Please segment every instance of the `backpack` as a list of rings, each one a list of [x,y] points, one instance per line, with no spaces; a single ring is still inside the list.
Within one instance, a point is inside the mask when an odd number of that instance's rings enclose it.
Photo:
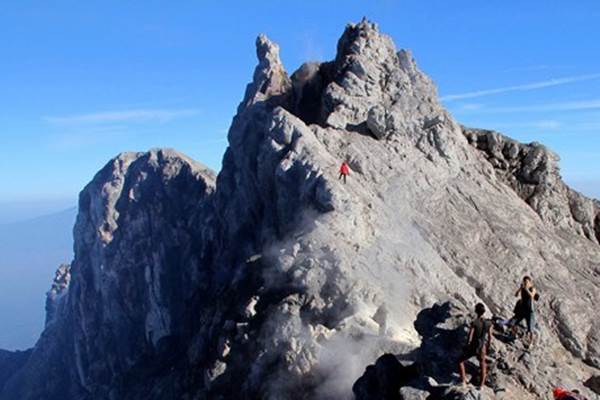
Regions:
[[[559,400],[587,400],[587,398],[580,394],[571,392],[561,397],[560,398]]]

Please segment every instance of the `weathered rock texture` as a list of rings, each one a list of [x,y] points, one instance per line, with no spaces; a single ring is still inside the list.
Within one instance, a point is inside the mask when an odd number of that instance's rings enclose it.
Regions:
[[[409,52],[400,50],[368,20],[347,26],[332,62],[305,64],[289,77],[280,61],[277,46],[262,35],[257,40],[258,65],[228,132],[229,145],[218,177],[181,154],[166,150],[123,154],[111,161],[81,193],[70,284],[45,331],[23,366],[6,380],[0,399],[340,399],[370,392],[355,381],[383,354],[390,353],[422,366],[413,387],[390,382],[388,368],[403,370],[389,357],[375,365],[376,374],[363,379],[382,393],[407,399],[424,399],[453,378],[458,338],[464,337],[467,310],[481,300],[496,314],[508,316],[514,305],[514,292],[523,274],[531,274],[543,296],[539,305],[540,345],[526,361],[510,359],[510,373],[497,372],[511,398],[545,398],[555,383],[576,387],[600,371],[600,324],[593,311],[600,303],[600,247],[598,243],[598,203],[569,190],[560,179],[555,155],[537,144],[523,145],[494,133],[462,128],[440,104],[433,83],[418,68]],[[353,170],[346,185],[338,181],[337,170],[344,158]],[[519,349],[503,344],[504,358],[519,354]]]
[[[47,325],[53,322],[57,313],[64,312],[58,308],[64,307],[64,295],[68,292],[68,288],[70,281],[70,265],[67,264],[63,264],[56,270],[54,279],[51,288],[46,295],[46,320],[45,324]]]
[[[548,222],[550,226],[570,229],[596,243],[600,243],[600,201],[588,199],[565,185],[560,176],[558,164],[559,157],[546,147],[538,143],[522,144],[493,131],[477,129],[464,128],[463,132],[473,146],[481,151],[484,156],[494,167],[498,176],[502,177],[509,186],[538,213],[541,219]]]

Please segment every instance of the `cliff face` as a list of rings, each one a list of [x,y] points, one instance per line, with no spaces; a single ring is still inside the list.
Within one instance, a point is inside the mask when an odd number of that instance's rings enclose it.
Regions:
[[[305,64],[290,76],[279,61],[278,47],[262,35],[257,40],[258,65],[228,132],[229,145],[216,184],[214,174],[183,155],[167,150],[122,154],[110,162],[81,193],[69,287],[49,299],[51,313],[45,332],[22,366],[6,380],[0,399],[270,399],[347,398],[364,368],[386,351],[423,363],[422,378],[446,379],[455,362],[450,355],[461,345],[436,339],[441,324],[462,338],[461,324],[474,303],[482,300],[495,314],[510,316],[515,288],[523,275],[532,274],[542,295],[539,307],[541,326],[540,342],[525,364],[513,347],[502,348],[513,366],[505,375],[504,389],[518,398],[542,398],[555,383],[574,385],[597,374],[600,366],[600,326],[591,309],[600,303],[599,204],[574,192],[561,182],[555,155],[538,144],[522,145],[496,133],[461,127],[439,103],[434,85],[417,67],[409,52],[400,50],[370,22],[347,26],[333,62]],[[352,169],[347,185],[338,180],[337,170],[344,158]],[[406,400],[430,395],[422,387],[402,391]],[[438,318],[441,301],[449,311]]]
[[[208,202],[214,190],[214,174],[199,164],[176,152],[169,150],[153,150],[147,153],[124,153],[107,164],[81,193],[78,216],[75,227],[75,257],[69,269],[65,266],[59,269],[47,301],[48,319],[45,332],[33,351],[28,364],[5,389],[8,398],[108,398],[119,391],[127,374],[145,360],[166,357],[179,340],[184,341],[190,336],[195,292],[207,281],[204,265],[211,257],[203,236],[208,233],[204,219]],[[39,381],[46,383],[40,388]]]

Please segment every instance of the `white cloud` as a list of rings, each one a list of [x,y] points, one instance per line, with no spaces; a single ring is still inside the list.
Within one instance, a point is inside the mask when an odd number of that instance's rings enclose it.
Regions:
[[[220,138],[216,139],[209,139],[198,142],[197,141],[197,145],[204,145],[223,144],[228,143],[228,142],[227,138]]]
[[[556,65],[540,64],[535,65],[530,65],[518,67],[508,68],[503,70],[503,72],[527,72],[536,71],[549,70],[566,69],[573,68],[573,65]]]
[[[556,120],[539,120],[535,121],[518,122],[510,123],[500,122],[496,123],[490,122],[485,123],[486,126],[490,126],[496,129],[531,129],[552,130],[556,130],[561,128],[561,123]]]
[[[484,107],[484,105],[480,103],[464,103],[459,106],[460,110],[467,111],[471,111],[478,110]]]
[[[127,130],[127,127],[118,125],[96,125],[94,126],[87,126],[83,128],[79,127],[63,129],[49,136],[49,147],[54,150],[63,151],[78,149],[100,144],[104,142],[113,140],[117,138],[123,139],[123,137],[132,135],[133,133]]]
[[[553,120],[540,120],[542,121],[537,121],[532,123],[532,127],[538,128],[541,129],[557,129],[561,127],[561,125],[559,121]]]
[[[179,118],[191,116],[199,114],[201,110],[195,109],[133,109],[135,110],[115,111],[110,111],[64,116],[52,116],[43,118],[48,122],[55,124],[99,124],[121,122],[142,122],[155,121],[164,122]]]
[[[572,128],[579,131],[595,131],[600,132],[600,121],[596,120],[590,120],[582,122],[581,122],[569,126],[570,130]]]
[[[495,113],[540,112],[576,111],[591,110],[600,109],[600,99],[594,99],[590,100],[570,101],[552,103],[528,105],[521,106],[503,107],[481,109],[480,111],[484,111],[488,113]]]
[[[589,75],[583,75],[560,78],[552,79],[544,81],[540,81],[526,84],[509,86],[500,88],[481,90],[457,94],[452,94],[440,97],[442,101],[450,101],[464,99],[474,98],[517,91],[528,91],[579,82],[600,79],[600,74],[591,74]]]

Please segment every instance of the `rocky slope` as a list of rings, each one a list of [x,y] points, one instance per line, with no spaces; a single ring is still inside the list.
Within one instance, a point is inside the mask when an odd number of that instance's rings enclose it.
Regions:
[[[434,84],[417,67],[409,51],[399,50],[374,24],[365,21],[345,27],[333,62],[304,64],[290,76],[280,62],[278,47],[262,35],[257,40],[258,64],[228,133],[229,145],[218,177],[186,156],[167,150],[123,154],[111,161],[81,193],[69,287],[50,300],[52,314],[42,337],[25,361],[0,387],[0,399],[351,399],[353,386],[358,398],[455,398],[451,388],[442,392],[438,387],[450,383],[467,316],[474,303],[482,300],[495,314],[509,316],[516,286],[525,273],[533,276],[542,294],[540,344],[524,358],[522,348],[500,342],[493,363],[505,362],[496,370],[503,390],[485,392],[492,398],[506,392],[510,398],[547,398],[553,384],[583,387],[583,382],[600,373],[600,325],[592,310],[600,303],[599,204],[569,189],[560,179],[556,156],[541,145],[517,143],[494,132],[464,128],[440,105]],[[365,368],[385,352],[418,366],[390,392],[376,388],[404,370],[388,356],[357,382]],[[338,180],[337,167],[346,158],[352,169],[347,185]]]

